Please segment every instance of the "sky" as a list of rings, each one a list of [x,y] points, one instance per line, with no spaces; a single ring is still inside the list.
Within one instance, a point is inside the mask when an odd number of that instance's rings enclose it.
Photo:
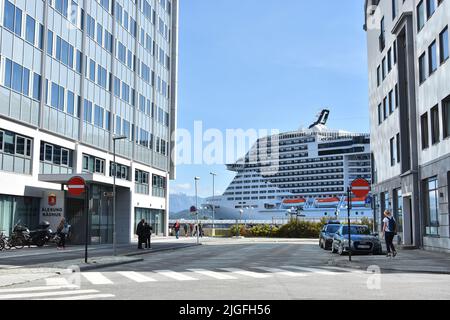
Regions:
[[[214,129],[224,134],[230,129],[278,130],[284,132],[306,127],[313,123],[321,109],[328,108],[331,112],[327,127],[355,132],[369,132],[367,53],[364,25],[364,0],[331,1],[285,0],[180,0],[179,45],[178,122],[179,131],[194,134],[194,123],[201,121],[202,130]],[[170,192],[195,195],[194,177],[199,176],[198,195],[204,198],[213,195],[211,171],[217,173],[215,193],[222,194],[234,177],[234,173],[226,170],[225,164],[229,159],[213,162],[201,161],[196,164],[184,158],[177,167],[177,179],[171,182]],[[203,148],[209,144],[198,139],[187,145],[184,139],[178,141],[178,148],[195,152],[195,148]],[[235,154],[234,160],[244,155],[245,151]]]

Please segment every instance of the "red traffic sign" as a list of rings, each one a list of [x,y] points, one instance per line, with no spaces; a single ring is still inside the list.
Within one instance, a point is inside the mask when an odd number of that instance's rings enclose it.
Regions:
[[[74,177],[70,179],[68,183],[68,191],[70,195],[75,196],[79,196],[85,192],[85,181],[83,178],[79,177]]]
[[[357,179],[353,181],[351,185],[351,190],[353,194],[357,197],[367,197],[371,189],[370,184],[367,180],[363,179]]]

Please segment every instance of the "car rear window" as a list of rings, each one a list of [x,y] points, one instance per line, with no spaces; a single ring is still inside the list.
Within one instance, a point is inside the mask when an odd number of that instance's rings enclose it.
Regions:
[[[341,225],[328,225],[326,229],[326,232],[332,233],[336,233],[339,230],[340,226]]]

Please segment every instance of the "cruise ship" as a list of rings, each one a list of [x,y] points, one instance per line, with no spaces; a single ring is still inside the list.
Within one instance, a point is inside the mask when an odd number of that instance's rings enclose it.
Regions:
[[[239,219],[272,221],[294,216],[314,220],[325,218],[343,219],[348,217],[347,202],[347,188],[354,179],[361,178],[371,181],[370,134],[358,134],[337,130],[329,130],[326,126],[330,111],[322,110],[317,119],[309,128],[270,136],[259,139],[245,156],[235,163],[227,165],[227,169],[237,174],[222,196],[209,197],[206,204],[211,212],[214,204],[216,220],[222,217]],[[351,196],[351,218],[356,219],[366,218],[373,219],[370,198],[358,198]]]

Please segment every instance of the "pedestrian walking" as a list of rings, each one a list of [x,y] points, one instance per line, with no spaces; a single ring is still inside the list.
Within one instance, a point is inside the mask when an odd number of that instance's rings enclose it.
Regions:
[[[60,239],[58,244],[57,247],[58,250],[64,250],[65,248],[66,241],[66,237],[69,232],[69,229],[70,227],[66,221],[65,218],[62,218],[57,228],[57,235],[58,235]]]
[[[176,221],[175,225],[174,223],[174,228],[176,236],[176,239],[179,239],[179,234],[180,228],[181,226],[179,221]]]
[[[185,237],[188,237],[188,225],[186,224],[184,224],[184,227]]]
[[[138,237],[138,249],[143,249],[142,246],[143,241],[144,243],[144,225],[145,221],[146,220],[142,219],[137,226],[136,230],[136,234]]]
[[[394,238],[397,233],[397,224],[395,219],[390,211],[386,210],[384,213],[385,217],[383,221],[384,223],[383,230],[387,248],[387,257],[395,257],[397,256],[397,252],[394,246],[393,241]]]
[[[144,224],[144,237],[145,247],[146,249],[150,249],[151,247],[151,241],[152,227],[146,221]]]
[[[203,227],[201,223],[199,225],[199,235],[202,239],[204,235],[203,231]]]

